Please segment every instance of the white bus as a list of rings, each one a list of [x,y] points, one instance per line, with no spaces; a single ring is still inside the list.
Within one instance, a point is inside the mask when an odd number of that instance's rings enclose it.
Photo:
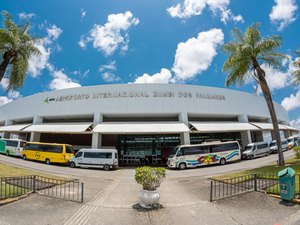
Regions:
[[[167,163],[168,167],[173,168],[185,169],[189,167],[196,167],[204,165],[215,164],[219,163],[219,164],[223,165],[227,162],[235,161],[241,159],[241,152],[239,143],[236,141],[229,141],[227,142],[213,142],[191,145],[185,145],[177,146],[169,157]]]
[[[290,149],[294,147],[299,145],[299,137],[297,136],[292,136],[287,138],[288,144],[288,146]]]
[[[20,157],[24,146],[27,142],[23,140],[19,139],[4,139],[4,138],[0,140],[4,140],[6,143],[6,147],[4,151],[2,152],[1,150],[0,152],[5,154],[9,156],[9,155],[16,156]]]

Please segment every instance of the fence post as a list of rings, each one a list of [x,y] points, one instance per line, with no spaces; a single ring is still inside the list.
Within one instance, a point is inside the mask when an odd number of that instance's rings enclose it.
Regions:
[[[212,202],[212,199],[213,195],[212,197],[213,193],[213,182],[211,179],[210,184],[210,202]]]
[[[84,193],[84,184],[82,181],[81,186],[81,203],[83,203]]]
[[[254,174],[254,191],[257,191],[257,174]]]
[[[36,175],[33,175],[33,193],[36,193]]]

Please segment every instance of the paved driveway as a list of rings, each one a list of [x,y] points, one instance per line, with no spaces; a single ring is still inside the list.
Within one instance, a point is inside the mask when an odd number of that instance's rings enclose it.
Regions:
[[[37,168],[41,171],[48,172],[52,171],[54,174],[75,177],[85,182],[85,200],[83,204],[70,202],[43,196],[34,195],[19,201],[0,207],[0,224],[22,225],[33,224],[42,225],[51,224],[55,225],[64,224],[84,224],[88,225],[101,224],[108,225],[119,224],[150,224],[168,224],[172,225],[193,224],[246,224],[285,224],[300,224],[300,206],[286,203],[261,193],[252,193],[212,203],[208,201],[209,195],[209,181],[205,176],[255,167],[259,165],[270,163],[276,159],[275,155],[250,161],[244,161],[223,166],[213,166],[183,171],[173,170],[168,170],[166,179],[159,189],[161,196],[160,202],[164,208],[151,212],[138,211],[134,207],[138,202],[137,194],[141,187],[134,182],[134,169],[124,169],[106,172],[101,170],[79,169],[74,169],[58,166],[49,166],[39,163],[25,161],[15,158],[0,156],[0,161],[4,161],[29,168]],[[292,152],[286,152],[285,156],[292,155]]]

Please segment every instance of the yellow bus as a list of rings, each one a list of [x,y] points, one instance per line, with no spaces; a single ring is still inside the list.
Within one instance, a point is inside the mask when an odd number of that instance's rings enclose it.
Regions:
[[[32,142],[28,142],[24,147],[22,151],[22,157],[25,161],[27,159],[39,161],[43,161],[47,164],[54,163],[59,163],[68,164],[70,158],[74,156],[73,146],[66,144],[50,143]]]

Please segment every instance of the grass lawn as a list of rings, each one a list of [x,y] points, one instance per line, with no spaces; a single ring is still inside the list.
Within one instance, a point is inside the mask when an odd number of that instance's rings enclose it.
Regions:
[[[283,167],[278,167],[277,164],[266,166],[261,167],[249,170],[240,171],[235,173],[227,174],[222,175],[213,177],[215,179],[221,180],[235,177],[242,176],[250,174],[276,174],[281,170],[287,167],[290,167],[294,169],[296,174],[300,174],[300,159],[292,158],[294,159],[290,159],[286,160],[286,165]]]
[[[33,170],[19,167],[0,162],[0,178],[3,177],[13,177],[24,176],[33,175],[37,175],[45,177],[55,179],[66,180],[69,178],[55,176],[50,174],[44,173],[42,173],[36,170]]]
[[[300,159],[292,158],[294,159],[290,159],[286,160],[286,165],[281,167],[277,166],[277,164],[266,166],[261,167],[249,170],[240,171],[236,173],[226,174],[220,176],[216,176],[212,178],[218,180],[223,180],[241,176],[253,174],[273,174],[277,175],[279,171],[287,167],[291,167],[295,170],[295,174],[300,174]],[[274,184],[276,185],[271,186],[265,190],[269,193],[278,194],[279,194],[279,184]],[[295,175],[295,189],[296,193],[300,193],[300,188],[299,183],[300,185],[300,179],[299,175]]]

